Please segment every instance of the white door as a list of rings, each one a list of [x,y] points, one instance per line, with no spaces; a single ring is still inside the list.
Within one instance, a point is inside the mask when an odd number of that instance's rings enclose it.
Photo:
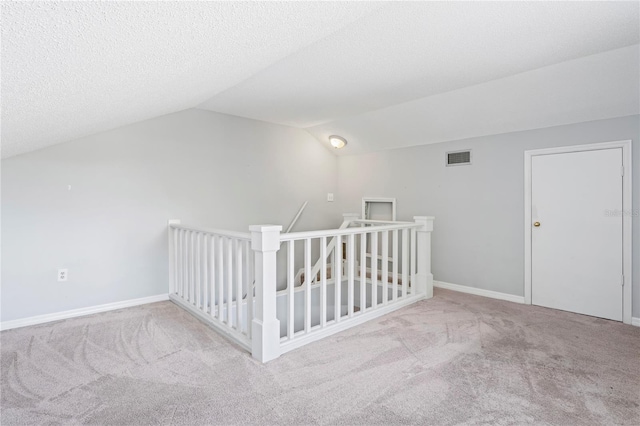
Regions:
[[[623,271],[622,184],[622,148],[596,150],[532,156],[531,162],[531,206],[532,304],[620,321],[622,320],[623,295],[622,280]]]

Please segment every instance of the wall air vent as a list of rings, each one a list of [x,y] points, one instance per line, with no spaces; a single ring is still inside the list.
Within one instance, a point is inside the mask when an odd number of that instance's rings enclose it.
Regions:
[[[452,166],[467,165],[471,164],[471,150],[463,150],[465,151],[446,152],[446,166]]]

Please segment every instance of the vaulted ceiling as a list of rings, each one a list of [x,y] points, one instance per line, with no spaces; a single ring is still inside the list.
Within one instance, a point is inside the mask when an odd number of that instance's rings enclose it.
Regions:
[[[638,53],[640,10],[637,2],[125,2],[2,3],[2,157],[6,157],[176,111],[194,107],[307,129],[324,144],[329,134],[341,134],[350,140],[346,154],[616,116],[638,113]]]

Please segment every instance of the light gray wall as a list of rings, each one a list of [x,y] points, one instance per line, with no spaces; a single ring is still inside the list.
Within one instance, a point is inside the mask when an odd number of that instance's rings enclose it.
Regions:
[[[409,219],[414,215],[431,215],[436,216],[433,237],[433,272],[436,280],[522,296],[524,292],[524,164],[524,150],[619,140],[633,140],[633,175],[634,189],[633,210],[638,213],[640,198],[640,116],[626,117],[455,141],[339,158],[339,190],[337,199],[343,211],[360,211],[360,201],[363,196],[396,197],[398,220]],[[636,213],[633,222],[633,317],[640,317],[640,219]],[[473,149],[473,166],[445,167],[445,151]]]
[[[401,149],[337,159],[304,131],[198,110],[189,110],[2,161],[2,321],[159,294],[167,292],[166,219],[179,218],[185,223],[246,231],[248,224],[267,223],[287,224],[305,199],[310,203],[295,230],[337,227],[342,212],[360,212],[362,196],[397,197],[398,219],[408,219],[417,214],[436,215],[433,260],[435,279],[522,296],[523,292],[523,152],[528,149],[626,139],[633,139],[635,212],[640,202],[640,116],[634,116]],[[640,224],[637,215],[634,219],[634,317],[640,316]],[[444,152],[472,147],[473,166],[444,168]],[[68,283],[55,282],[58,267],[70,268]],[[336,203],[326,203],[326,192],[336,192]]]
[[[335,156],[304,131],[200,110],[187,110],[105,133],[2,160],[2,321],[167,293],[166,220],[176,218],[191,224],[244,231],[252,224],[270,223],[287,225],[305,199],[310,201],[295,230],[319,229],[339,226],[341,217],[335,203],[326,203],[326,193],[337,191],[337,162]],[[57,268],[69,268],[69,282],[56,282]]]

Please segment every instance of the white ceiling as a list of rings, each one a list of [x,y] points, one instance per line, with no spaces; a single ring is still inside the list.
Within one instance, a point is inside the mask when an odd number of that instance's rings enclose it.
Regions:
[[[358,2],[99,2],[2,2],[2,158],[142,120],[196,106],[217,93],[235,85],[282,59],[379,7],[380,3]]]
[[[639,39],[638,3],[566,2],[403,2],[390,4],[282,60],[202,104],[205,109],[303,128],[492,80],[556,63],[636,43]]]
[[[345,149],[333,150],[336,155],[352,155],[387,149],[427,144],[604,119],[640,114],[640,73],[639,44],[605,52],[475,85],[344,118],[310,128],[306,130],[328,146],[329,135],[340,134],[350,142]]]
[[[322,141],[331,133],[344,134],[350,141],[345,154],[494,133],[600,118],[615,114],[639,113],[630,98],[638,99],[637,74],[640,11],[638,2],[213,2],[76,2],[2,3],[2,157],[6,157],[149,118],[193,107],[304,128]],[[600,60],[576,59],[636,44],[615,57],[623,71]],[[501,90],[532,98],[548,95],[559,102],[530,102],[526,108],[513,109],[523,98],[502,96]],[[469,127],[469,114],[455,114],[467,99],[475,100],[477,114]],[[496,109],[478,107],[494,94],[504,100]],[[559,114],[547,109],[549,103],[558,107]],[[436,125],[431,136],[418,138]],[[624,100],[614,100],[622,90]],[[574,65],[553,65],[569,61]]]

